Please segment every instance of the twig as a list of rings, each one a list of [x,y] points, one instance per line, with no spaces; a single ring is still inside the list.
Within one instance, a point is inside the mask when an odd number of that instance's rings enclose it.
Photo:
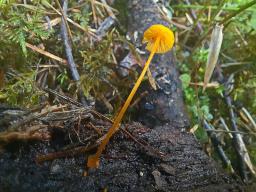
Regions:
[[[0,89],[4,86],[5,82],[5,77],[4,79],[5,75],[5,72],[1,67],[0,72]]]
[[[224,11],[235,11],[239,10],[239,7],[230,6],[226,7],[223,7],[223,2],[225,3],[226,0],[222,0],[222,1],[219,5],[215,6],[211,5],[204,5],[194,4],[188,5],[182,4],[172,5],[172,8],[175,9],[187,9],[191,8],[189,9],[200,10],[208,10],[210,7],[212,10],[216,10],[217,13],[216,14],[218,13],[220,9]],[[245,11],[252,11],[254,10],[253,8],[249,8]],[[213,14],[212,18],[216,17]]]
[[[206,86],[206,87],[211,88],[216,88],[220,86],[218,82],[210,82],[212,83],[208,83]],[[203,82],[199,82],[195,83],[194,82],[190,82],[189,84],[195,86],[199,86],[203,87],[204,85],[204,83]]]
[[[255,4],[256,4],[256,0],[252,0],[254,1],[249,2],[246,4],[240,7],[239,10],[236,11],[229,15],[225,18],[224,18],[220,24],[227,24],[225,23],[229,22],[229,20],[236,16],[245,10],[251,7]]]
[[[43,155],[38,155],[36,158],[36,162],[39,164],[45,161],[50,161],[59,158],[70,157],[78,155],[89,151],[95,148],[100,144],[104,137],[104,136],[100,138],[94,144],[88,147],[89,146],[82,146],[74,148],[73,148],[69,150],[62,151],[50,153]]]
[[[30,127],[31,130],[29,131],[20,131],[6,132],[8,131],[2,132],[0,134],[0,144],[6,144],[10,143],[14,141],[23,141],[40,140],[48,140],[50,139],[50,135],[48,133],[44,132],[36,132],[35,130],[46,128],[49,127],[46,125],[39,125],[35,127]]]
[[[44,55],[52,59],[59,61],[60,63],[67,64],[67,61],[66,60],[59,57],[53,54],[43,50],[31,44],[27,43],[25,44],[28,48],[32,49],[32,50]]]
[[[245,107],[242,107],[242,110],[243,112],[247,117],[251,123],[253,127],[254,131],[256,131],[256,124],[253,118]]]
[[[240,141],[242,140],[241,135],[237,133],[233,133],[233,139],[235,147],[239,161],[240,174],[244,181],[246,181],[248,180],[248,176],[247,176],[245,163],[244,158],[244,153],[242,148],[241,143]],[[236,116],[232,107],[232,100],[230,96],[227,96],[225,93],[225,101],[229,109],[229,115],[231,119],[231,126],[234,132],[235,131],[239,131],[236,122]]]
[[[78,81],[80,80],[80,77],[73,58],[72,49],[69,40],[68,36],[68,32],[64,17],[65,15],[66,17],[68,3],[67,0],[64,0],[63,3],[63,14],[61,26],[62,36],[64,43],[66,54],[68,62],[69,67],[72,74],[72,76],[73,80]]]
[[[208,132],[216,132],[229,133],[229,134],[232,133],[237,133],[245,135],[250,133],[248,133],[239,131],[234,131],[220,130],[213,129],[211,130],[205,130]]]
[[[244,65],[253,64],[253,62],[234,62],[230,63],[224,63],[219,65],[223,68],[230,67],[230,66],[233,67],[231,66]]]
[[[224,25],[228,23],[231,19],[239,14],[245,10],[251,7],[255,4],[256,4],[256,0],[254,0],[242,6],[236,11],[232,13],[223,19],[219,24],[220,25]],[[209,34],[212,32],[213,28],[213,26],[211,26],[202,36],[197,42],[195,45],[193,50],[195,50],[196,46],[197,48],[198,46],[208,35]]]
[[[72,40],[72,34],[67,21],[67,7],[68,1],[64,0],[63,1],[63,10],[59,2],[59,0],[55,0],[56,3],[60,10],[62,16],[62,20],[65,24],[68,34],[70,38],[69,40],[73,41]],[[65,5],[66,3],[66,7]]]
[[[102,134],[102,130],[101,130],[90,122],[87,124],[97,132],[97,134],[101,136]]]
[[[60,23],[61,21],[61,17],[58,17],[54,19],[50,20],[48,16],[46,16],[46,20],[47,22],[43,24],[43,28],[46,30],[51,30],[53,27],[54,26]]]
[[[64,41],[65,50],[68,62],[69,68],[71,72],[73,80],[78,81],[80,80],[80,76],[79,74],[73,57],[71,45],[68,36],[68,26],[65,19],[67,14],[68,2],[67,0],[63,0],[63,10],[62,15],[63,13],[61,27],[63,41]],[[87,106],[87,103],[82,90],[79,87],[78,92],[78,94],[79,98],[83,105]],[[59,0],[55,0],[57,1]]]
[[[93,20],[96,27],[97,27],[98,23],[97,24],[97,19],[95,7],[94,2],[96,0],[90,0],[93,17]]]
[[[115,14],[113,12],[110,6],[108,6],[108,5],[106,1],[107,0],[101,0],[102,4],[106,10],[110,17],[111,17],[116,20]]]
[[[100,25],[96,32],[97,38],[98,42],[99,41],[106,35],[110,28],[114,25],[116,21],[113,17],[110,16],[106,18]]]
[[[210,137],[212,142],[220,157],[226,167],[230,169],[232,173],[234,173],[233,166],[232,168],[231,162],[227,156],[226,155],[222,147],[221,143],[217,137],[216,133],[213,133],[216,131],[212,126],[208,124],[206,120],[203,120],[203,123],[204,127],[208,133],[209,137]]]
[[[191,28],[181,24],[174,21],[169,17],[167,16],[165,12],[161,9],[159,5],[156,4],[157,7],[160,13],[164,20],[171,24],[172,25],[176,26],[177,28],[184,29],[186,31],[191,29]]]
[[[51,112],[57,111],[66,107],[66,105],[63,105],[59,107],[57,106],[52,106],[46,109],[45,109],[40,113],[32,114],[27,117],[24,119],[14,124],[5,131],[7,132],[11,132],[15,131],[24,130],[24,126],[29,123],[46,115]]]
[[[202,25],[201,24],[198,20],[197,16],[194,10],[192,9],[190,9],[190,11],[192,15],[192,16],[197,22],[197,27],[200,33],[204,32],[203,31]],[[185,0],[185,1],[187,5],[191,5],[190,1],[189,0]]]
[[[248,181],[248,176],[246,170],[246,164],[247,166],[251,172],[251,173],[255,175],[255,172],[253,167],[245,145],[242,137],[240,133],[232,133],[233,137],[234,146],[237,154],[239,164],[240,174],[242,178],[245,182]],[[228,93],[228,87],[227,82],[225,88],[223,95],[224,95],[224,98],[229,110],[229,114],[231,122],[231,127],[235,132],[239,132],[238,127],[236,121],[237,118],[233,108],[232,102],[233,103],[232,99]],[[220,70],[216,70],[218,75],[219,82],[226,84],[223,81],[224,78],[222,73]]]
[[[148,91],[144,91],[144,92],[140,94],[138,98],[136,98],[134,102],[130,105],[130,108],[132,108],[138,104],[144,97],[145,99],[145,95],[146,96],[149,94]]]
[[[245,123],[241,120],[242,121],[237,121],[237,124],[241,127],[242,127],[247,130],[249,135],[255,137],[256,139],[256,133],[251,130],[251,127],[250,127]]]
[[[231,139],[233,139],[233,137],[231,133],[230,132],[230,131],[224,119],[221,117],[220,119],[220,123],[221,122],[223,126],[226,131],[229,131],[229,133],[228,134]]]
[[[44,88],[43,90],[49,93],[53,94],[58,97],[72,104],[77,106],[78,107],[83,107],[83,104],[76,101],[71,98],[61,94],[56,91],[49,88]]]
[[[104,104],[110,113],[111,112],[113,111],[113,107],[106,97],[105,98],[104,94],[99,94],[99,97]]]
[[[66,20],[70,23],[73,24],[73,25],[86,33],[87,33],[95,37],[94,30],[95,29],[91,29],[89,26],[88,29],[83,28],[82,26],[72,20],[66,16]],[[62,13],[56,9],[49,3],[47,3],[47,7],[48,6],[55,11],[58,15],[62,16]]]

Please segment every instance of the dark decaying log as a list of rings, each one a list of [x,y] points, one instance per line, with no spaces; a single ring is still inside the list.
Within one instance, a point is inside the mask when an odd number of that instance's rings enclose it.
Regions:
[[[143,104],[140,108],[142,111],[138,114],[142,114],[140,117],[141,121],[145,122],[149,126],[170,123],[175,127],[181,127],[183,128],[189,125],[184,106],[180,82],[179,79],[179,75],[175,65],[175,59],[172,51],[168,52],[168,53],[160,55],[156,55],[150,67],[153,75],[159,87],[157,91],[151,90]],[[141,39],[145,30],[146,29],[153,24],[161,23],[168,26],[168,23],[162,20],[157,7],[158,5],[151,1],[138,1],[134,0],[129,2],[129,8],[130,14],[128,19],[129,21],[129,32],[132,38],[134,33],[138,33],[139,35],[135,43],[137,47],[141,47]]]
[[[203,152],[202,148],[192,134],[186,132],[186,129],[189,125],[188,119],[185,112],[180,84],[174,58],[172,52],[165,54],[156,56],[151,66],[151,71],[157,82],[160,88],[155,92],[146,86],[142,89],[147,89],[149,93],[147,97],[143,99],[140,105],[139,120],[149,127],[138,126],[138,123],[134,123],[127,126],[128,131],[135,136],[140,139],[147,142],[153,148],[164,154],[164,155],[145,149],[125,135],[119,132],[114,136],[103,155],[99,169],[93,170],[89,170],[86,175],[84,171],[86,163],[85,158],[89,155],[63,159],[57,159],[37,165],[34,158],[39,154],[44,154],[60,150],[64,143],[59,135],[58,139],[49,143],[38,143],[27,145],[23,145],[14,151],[11,150],[0,155],[0,191],[82,191],[95,192],[99,191],[122,192],[135,192],[145,191],[149,192],[158,191],[242,191],[241,183],[232,178],[220,168]],[[161,20],[156,6],[153,0],[129,0],[129,33],[133,34],[136,30],[140,36],[135,46],[141,47],[141,37],[144,30],[153,23],[158,23],[167,24]],[[67,123],[67,129],[73,129]]]
[[[191,189],[194,187],[200,190],[198,183],[203,180],[204,186],[209,188],[207,189],[212,189],[225,183],[225,176],[216,167],[212,161],[206,155],[202,150],[193,135],[183,132],[189,125],[189,121],[184,108],[184,103],[182,95],[181,86],[179,79],[179,75],[175,65],[175,60],[172,50],[166,54],[156,56],[154,61],[151,66],[151,71],[159,87],[157,91],[148,88],[149,95],[141,102],[140,113],[140,121],[150,127],[153,127],[155,132],[158,129],[161,136],[157,142],[164,142],[164,140],[170,136],[169,141],[170,143],[168,151],[176,151],[182,148],[182,153],[170,153],[169,165],[175,169],[175,174],[174,181],[178,178],[183,178],[179,183],[179,190],[186,190]],[[168,23],[162,20],[158,10],[161,6],[161,5],[153,3],[153,0],[129,0],[129,31],[131,36],[133,37],[135,32],[139,34],[139,37],[135,43],[137,47],[141,47],[141,40],[143,33],[150,25],[160,23],[168,26]],[[215,183],[213,188],[212,181],[213,178],[218,178]],[[164,3],[170,1],[160,1]],[[162,132],[163,128],[167,132]],[[170,189],[174,190],[173,185]],[[161,177],[166,180],[165,176]],[[225,190],[224,186],[221,190]],[[163,136],[165,139],[161,140]],[[167,177],[169,181],[171,179]],[[226,187],[229,188],[228,184]]]

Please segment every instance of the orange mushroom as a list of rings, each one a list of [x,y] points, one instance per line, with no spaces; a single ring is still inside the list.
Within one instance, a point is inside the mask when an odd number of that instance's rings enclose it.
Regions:
[[[90,168],[98,168],[99,164],[99,158],[113,134],[118,130],[121,121],[134,96],[143,79],[151,61],[152,60],[155,53],[164,53],[168,51],[173,47],[174,41],[174,35],[172,31],[168,28],[160,24],[155,24],[157,25],[153,25],[147,29],[144,33],[143,39],[143,43],[147,43],[146,49],[151,52],[147,61],[145,64],[143,69],[138,79],[123,106],[120,111],[116,117],[112,126],[109,130],[98,149],[96,153],[88,158],[87,166]]]

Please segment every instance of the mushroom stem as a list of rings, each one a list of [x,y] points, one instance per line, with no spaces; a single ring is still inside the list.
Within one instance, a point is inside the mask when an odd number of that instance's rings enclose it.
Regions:
[[[120,123],[133,98],[144,77],[156,51],[158,49],[160,38],[158,37],[155,42],[152,50],[146,63],[145,64],[143,69],[130,94],[124,104],[119,113],[116,117],[112,126],[109,130],[98,149],[96,153],[88,158],[87,166],[90,168],[98,168],[99,164],[99,158],[113,134],[118,130],[119,126]]]

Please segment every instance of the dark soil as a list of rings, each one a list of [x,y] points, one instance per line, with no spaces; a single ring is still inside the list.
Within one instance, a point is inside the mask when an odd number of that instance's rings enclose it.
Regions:
[[[173,128],[169,125],[157,127],[152,130],[137,124],[129,125],[129,131],[138,137],[148,142],[157,151],[148,150],[133,141],[128,137],[120,132],[115,136],[101,160],[100,168],[96,170],[88,170],[87,176],[83,176],[85,170],[86,160],[86,155],[82,154],[77,157],[58,159],[40,164],[35,163],[35,159],[38,154],[43,154],[55,151],[63,144],[62,139],[57,137],[50,143],[19,143],[19,147],[14,144],[8,146],[8,151],[1,154],[0,159],[0,191],[6,192],[19,191],[98,191],[106,189],[112,192],[127,191],[231,191],[240,191],[239,183],[234,183],[234,180],[218,169],[214,163],[203,153],[201,148],[192,135],[183,131]],[[165,154],[162,157],[158,153],[160,151]]]

